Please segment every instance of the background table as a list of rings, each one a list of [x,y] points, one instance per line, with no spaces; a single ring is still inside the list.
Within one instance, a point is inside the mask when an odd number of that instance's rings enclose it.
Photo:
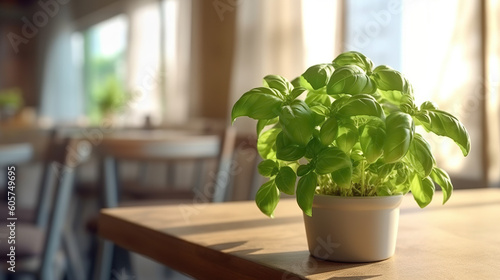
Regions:
[[[338,263],[318,260],[310,256],[307,250],[305,231],[300,210],[293,199],[282,199],[275,213],[276,219],[270,219],[261,214],[253,202],[236,202],[216,204],[189,204],[169,206],[118,208],[102,210],[99,220],[100,235],[127,249],[147,256],[170,267],[200,279],[415,279],[498,279],[500,272],[500,189],[457,190],[445,206],[441,206],[441,193],[436,193],[434,201],[426,209],[419,209],[411,196],[406,196],[402,204],[396,254],[390,259],[372,263]]]
[[[0,144],[0,166],[11,164],[17,164],[27,162],[32,159],[33,153],[33,147],[28,143],[18,143],[14,144]]]

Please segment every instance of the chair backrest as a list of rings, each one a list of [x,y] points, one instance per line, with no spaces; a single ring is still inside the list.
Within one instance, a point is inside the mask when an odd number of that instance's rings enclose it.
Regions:
[[[40,185],[38,191],[38,198],[36,208],[36,214],[35,221],[37,225],[42,228],[47,227],[49,216],[52,196],[54,191],[55,180],[59,177],[58,173],[60,172],[64,164],[69,143],[69,138],[58,138],[56,130],[51,130],[49,133],[49,140],[42,156],[42,177],[40,181]]]
[[[27,143],[17,143],[13,144],[0,144],[0,166],[3,166],[11,164],[19,164],[24,163],[32,159],[33,155],[33,148],[31,144]]]
[[[0,180],[0,191],[2,191],[2,195],[0,197],[3,197],[7,192],[4,191],[7,186],[3,184],[5,183],[4,178],[7,178],[7,166],[13,165],[17,166],[17,165],[25,163],[31,160],[33,156],[33,146],[29,143],[14,143],[10,144],[0,144],[0,176],[3,176]]]
[[[45,229],[45,240],[39,275],[40,279],[53,279],[52,270],[52,264],[59,249],[61,244],[62,234],[67,217],[68,207],[73,189],[74,177],[74,169],[85,160],[87,159],[90,154],[92,148],[89,142],[75,139],[58,139],[54,136],[50,142],[46,155],[46,167],[44,171],[44,180],[40,189],[37,218],[37,225]]]
[[[118,191],[119,187],[117,171],[117,161],[122,160],[130,160],[148,162],[159,162],[176,163],[189,161],[192,162],[208,160],[215,160],[217,167],[215,173],[216,175],[213,184],[216,188],[207,194],[206,200],[211,201],[220,201],[224,200],[228,182],[227,178],[223,176],[224,170],[228,169],[231,161],[234,145],[235,131],[231,128],[227,128],[223,132],[207,134],[196,134],[192,132],[180,131],[177,133],[170,131],[166,131],[162,132],[157,130],[153,132],[144,131],[143,134],[126,135],[114,135],[104,138],[101,144],[96,148],[98,153],[102,157],[104,174],[105,206],[110,208],[118,205]],[[105,186],[111,186],[109,189]]]
[[[111,156],[118,159],[158,161],[172,160],[212,158],[218,156],[220,148],[220,138],[216,135],[181,135],[175,136],[169,135],[163,138],[156,138],[150,139],[146,138],[140,139],[130,139],[117,137],[105,138],[98,148],[100,155]]]

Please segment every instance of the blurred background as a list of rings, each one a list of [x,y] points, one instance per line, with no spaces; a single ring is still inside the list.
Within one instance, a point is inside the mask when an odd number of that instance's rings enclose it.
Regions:
[[[360,51],[373,60],[375,65],[386,64],[404,73],[413,85],[418,103],[431,100],[460,119],[471,134],[472,147],[470,155],[465,160],[452,140],[430,138],[438,165],[449,172],[456,188],[498,187],[500,183],[500,102],[499,98],[500,60],[500,1],[410,0],[371,1],[349,0],[338,1],[318,0],[145,0],[141,1],[113,0],[1,0],[0,8],[0,143],[34,142],[35,155],[43,149],[38,132],[54,129],[82,129],[92,127],[103,127],[119,130],[155,129],[213,124],[224,127],[229,124],[231,106],[246,91],[262,84],[261,78],[268,74],[278,74],[292,80],[313,64],[329,62],[341,52],[349,50]],[[255,153],[249,152],[255,138],[254,121],[239,118],[235,124],[238,134],[235,147],[239,148],[239,164],[246,170],[253,169]],[[249,183],[251,175],[232,179],[227,200],[251,199],[258,183]],[[26,174],[19,180],[38,181],[36,176],[25,175],[37,171],[36,157],[24,166]],[[89,167],[81,171],[82,181],[93,181],[99,172]],[[27,189],[22,204],[31,205],[35,200]]]
[[[220,0],[209,1],[193,0],[136,1],[114,0],[99,1],[61,0],[57,1],[3,0],[0,5],[0,106],[2,114],[2,128],[28,126],[72,126],[99,125],[105,115],[113,115],[113,126],[143,126],[147,121],[154,125],[181,124],[195,118],[227,120],[232,105],[237,98],[252,87],[259,86],[264,75],[274,73],[293,79],[311,65],[330,61],[343,50],[356,50],[365,53],[376,65],[386,64],[404,73],[414,86],[418,101],[433,100],[442,108],[458,116],[464,122],[472,137],[472,152],[466,160],[461,160],[459,150],[446,140],[436,140],[434,149],[442,166],[455,173],[484,185],[498,183],[498,88],[499,78],[498,1],[404,1],[276,1]],[[242,120],[235,123],[239,130],[251,132],[251,125]]]

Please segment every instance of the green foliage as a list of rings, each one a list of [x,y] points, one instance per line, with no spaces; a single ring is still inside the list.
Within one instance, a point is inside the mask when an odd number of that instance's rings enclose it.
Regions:
[[[24,103],[22,95],[22,92],[20,88],[10,88],[8,89],[0,90],[0,110],[7,108],[9,108],[16,111],[20,109],[23,105]]]
[[[84,69],[85,73],[86,97],[86,110],[90,118],[91,122],[97,124],[101,122],[103,118],[125,109],[125,104],[129,101],[129,97],[125,87],[125,81],[121,75],[125,56],[125,52],[119,52],[111,56],[104,57],[93,52],[87,43],[92,39],[86,37],[86,55]]]
[[[303,210],[305,214],[311,216],[312,214],[312,205],[316,187],[317,183],[317,176],[314,172],[310,172],[300,178],[297,185],[296,198],[299,207]]]
[[[412,142],[415,131],[415,127],[411,116],[405,113],[401,112],[394,112],[387,117],[386,122],[386,138],[383,149],[384,151],[384,160],[386,163],[390,163],[398,161],[406,154]]]
[[[238,117],[243,116],[247,116],[251,118],[260,120],[263,119],[271,119],[276,118],[283,103],[281,98],[281,94],[277,89],[262,87],[255,88],[247,92],[237,101],[233,107],[231,115],[233,122]]]
[[[233,106],[232,121],[241,116],[257,119],[258,151],[263,160],[258,167],[259,174],[270,179],[257,191],[256,200],[258,206],[265,215],[272,216],[279,199],[280,192],[290,195],[295,194],[299,207],[308,215],[312,215],[312,203],[315,194],[322,194],[346,196],[382,196],[404,194],[411,191],[418,205],[423,208],[431,202],[437,183],[443,191],[443,204],[451,197],[453,187],[448,174],[437,166],[429,143],[415,130],[415,126],[421,126],[429,132],[452,139],[466,156],[470,150],[470,138],[463,124],[454,116],[437,108],[433,102],[426,101],[419,107],[415,104],[412,86],[401,73],[385,65],[374,68],[372,61],[359,52],[347,52],[340,55],[331,63],[320,64],[310,67],[299,77],[290,82],[281,76],[271,75],[264,77],[264,87],[257,87],[244,94]]]
[[[120,83],[116,77],[117,76],[110,76],[106,81],[103,87],[99,90],[97,95],[95,96],[98,108],[101,114],[106,114],[114,112],[120,110],[125,105],[126,99],[125,95]]]
[[[262,185],[256,194],[256,202],[258,207],[262,212],[270,217],[274,217],[274,211],[279,201],[280,196],[279,192],[280,192],[276,185],[274,180],[270,180]]]

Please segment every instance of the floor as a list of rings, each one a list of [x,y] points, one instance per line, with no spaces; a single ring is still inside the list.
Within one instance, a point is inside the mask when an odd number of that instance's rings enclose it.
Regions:
[[[113,271],[113,276],[112,280],[154,280],[158,279],[173,280],[188,280],[193,279],[178,272],[169,269],[162,265],[142,256],[137,254],[133,254],[132,259],[134,271],[137,275],[127,275],[125,270],[120,272]]]

